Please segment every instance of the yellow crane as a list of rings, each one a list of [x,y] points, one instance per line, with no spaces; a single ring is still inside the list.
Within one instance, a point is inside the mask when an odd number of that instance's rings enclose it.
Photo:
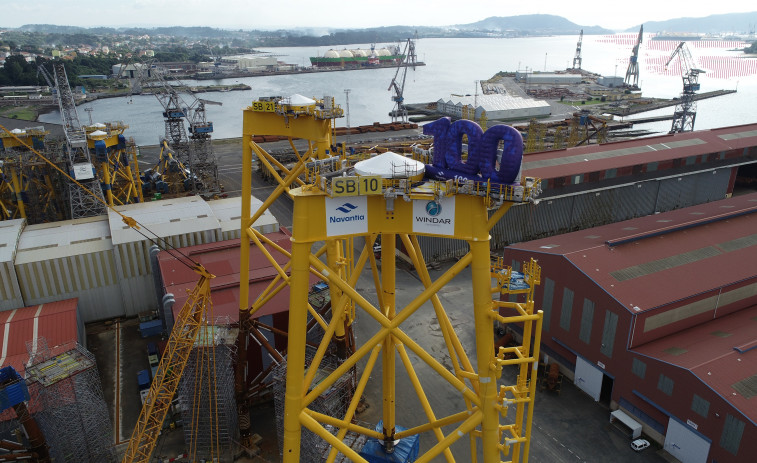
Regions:
[[[161,359],[138,419],[122,461],[123,463],[142,462],[149,462],[162,428],[163,422],[170,407],[189,357],[198,335],[205,321],[205,315],[210,304],[210,279],[215,277],[198,264],[193,268],[200,278],[181,310],[169,337],[167,347]]]

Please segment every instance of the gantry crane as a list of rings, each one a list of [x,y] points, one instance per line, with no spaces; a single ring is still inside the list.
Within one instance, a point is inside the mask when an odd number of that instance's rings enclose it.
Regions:
[[[213,131],[213,123],[207,120],[205,105],[221,105],[222,103],[197,98],[189,88],[179,83],[170,83],[159,69],[151,63],[134,63],[136,77],[129,80],[132,88],[149,88],[157,98],[163,108],[163,116],[165,120],[165,139],[173,152],[176,159],[189,170],[190,181],[186,183],[187,192],[210,197],[220,192],[221,188],[218,179],[218,170],[216,158],[212,148],[211,136]],[[191,100],[191,104],[186,103],[179,92],[179,87]],[[188,123],[188,131],[184,122]],[[151,81],[151,86],[145,85]]]
[[[631,57],[630,58],[624,81],[625,86],[635,89],[639,89],[638,85],[639,79],[639,71],[638,60],[639,50],[643,37],[643,25],[642,23],[637,40],[633,48]]]
[[[390,113],[393,122],[408,122],[408,117],[407,110],[404,104],[404,89],[407,73],[407,69],[410,65],[414,69],[417,62],[417,55],[415,51],[415,40],[410,38],[406,42],[402,55],[403,59],[398,62],[397,69],[388,89],[394,92],[391,99],[396,103]]]
[[[97,176],[97,171],[91,160],[85,131],[79,120],[73,95],[69,83],[63,62],[58,60],[53,66],[57,98],[62,119],[66,143],[65,147],[68,161],[68,171],[78,183],[67,183],[70,210],[72,219],[101,215],[106,213],[104,197],[100,181]],[[85,187],[95,195],[88,194],[79,184]]]
[[[583,29],[580,30],[579,38],[577,43],[575,56],[573,60],[573,69],[577,69],[580,70],[582,65],[582,61],[581,52],[582,47]]]
[[[670,133],[675,133],[689,131],[693,131],[696,117],[696,109],[695,94],[701,88],[698,79],[700,73],[705,73],[705,71],[696,67],[696,63],[689,50],[685,42],[680,42],[678,46],[674,49],[665,65],[666,68],[675,57],[678,55],[683,84],[683,89],[678,102],[675,108]]]
[[[102,196],[109,206],[120,205],[143,201],[142,186],[136,154],[136,144],[124,136],[124,131],[129,127],[121,122],[98,123],[85,126],[81,124],[63,63],[59,61],[53,64],[55,86],[66,138],[66,147],[70,165],[79,164],[79,169],[69,169],[77,180],[83,180],[88,189]],[[82,193],[75,185],[69,185],[69,198],[72,218],[86,217],[104,213],[103,209],[86,194]],[[41,65],[39,70],[49,83],[50,77],[48,71]],[[90,164],[91,169],[84,165]]]

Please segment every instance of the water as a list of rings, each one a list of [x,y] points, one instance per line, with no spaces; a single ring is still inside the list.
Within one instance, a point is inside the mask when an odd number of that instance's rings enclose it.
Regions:
[[[404,95],[408,103],[432,102],[453,94],[474,94],[477,80],[487,80],[497,72],[520,70],[548,71],[561,70],[571,66],[575,52],[577,35],[510,39],[420,39],[416,45],[418,58],[427,64],[407,72]],[[217,92],[198,94],[204,99],[222,102],[224,106],[206,106],[207,118],[214,123],[214,138],[240,137],[242,128],[242,110],[260,96],[301,94],[311,97],[333,96],[346,109],[345,89],[349,89],[350,126],[390,121],[388,114],[393,106],[389,86],[396,69],[381,69],[200,81],[184,81],[191,85],[243,83],[252,87],[247,91]],[[689,42],[692,54],[709,73],[700,76],[701,92],[723,89],[737,89],[738,93],[699,102],[695,129],[704,129],[757,122],[757,59],[744,57],[744,53],[729,50],[733,42]],[[89,122],[83,108],[93,106],[93,121],[121,120],[130,126],[128,133],[139,144],[156,144],[164,134],[162,108],[155,96],[139,96],[98,100],[79,107],[80,120]],[[645,40],[639,56],[640,84],[646,97],[671,98],[680,95],[682,84],[676,58],[667,71],[662,66],[677,43]],[[599,74],[625,76],[636,34],[617,34],[610,36],[584,36],[582,48],[582,68]],[[309,56],[323,55],[327,47],[284,47],[263,49],[279,56],[280,61],[307,66]],[[635,128],[668,133],[670,121],[640,125]],[[56,111],[39,116],[41,122],[60,122],[60,114]],[[674,108],[665,108],[648,114],[670,114]],[[371,44],[354,44],[346,48],[368,48]],[[346,117],[337,121],[338,126],[346,126]]]

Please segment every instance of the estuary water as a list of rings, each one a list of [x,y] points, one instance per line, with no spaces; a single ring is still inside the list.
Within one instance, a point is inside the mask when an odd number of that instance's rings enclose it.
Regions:
[[[478,80],[487,80],[500,71],[557,71],[572,66],[577,43],[577,35],[507,39],[419,39],[416,44],[417,58],[427,64],[407,71],[404,92],[405,101],[409,103],[431,102],[455,94],[474,94]],[[241,91],[201,93],[200,98],[221,102],[222,106],[206,106],[207,118],[214,123],[214,138],[229,138],[242,136],[242,110],[259,97],[299,93],[311,97],[333,96],[346,111],[347,88],[349,91],[349,124],[353,126],[390,121],[388,114],[393,107],[392,94],[388,89],[397,69],[377,69],[199,81],[185,80],[188,85],[205,85],[243,83],[250,86],[251,90]],[[686,43],[705,74],[700,75],[701,92],[723,89],[735,89],[738,93],[699,102],[695,129],[705,129],[757,122],[757,58],[750,58],[735,48],[745,46],[735,41],[694,41]],[[91,105],[93,122],[121,120],[130,127],[127,133],[140,145],[157,144],[164,133],[162,107],[153,95],[98,100],[78,107],[81,123],[89,123],[84,109]],[[652,40],[646,35],[639,52],[640,85],[645,96],[667,98],[678,96],[683,88],[677,57],[666,70],[664,64],[678,42]],[[625,76],[637,33],[584,37],[582,45],[582,69],[606,76]],[[288,47],[261,49],[278,56],[279,61],[308,66],[310,56],[323,55],[328,47]],[[670,121],[639,125],[635,127],[667,134]],[[41,122],[60,122],[60,114],[56,111],[39,116]],[[644,114],[668,114],[673,112],[671,107]],[[337,48],[368,48],[371,44],[355,44]],[[338,126],[348,125],[345,117],[337,121]]]

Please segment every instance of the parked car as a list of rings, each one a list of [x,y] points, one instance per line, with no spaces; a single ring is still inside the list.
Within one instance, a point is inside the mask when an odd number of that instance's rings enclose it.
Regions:
[[[635,451],[639,452],[649,447],[650,443],[645,439],[644,439],[638,438],[640,439],[636,439],[631,442],[631,448]]]

